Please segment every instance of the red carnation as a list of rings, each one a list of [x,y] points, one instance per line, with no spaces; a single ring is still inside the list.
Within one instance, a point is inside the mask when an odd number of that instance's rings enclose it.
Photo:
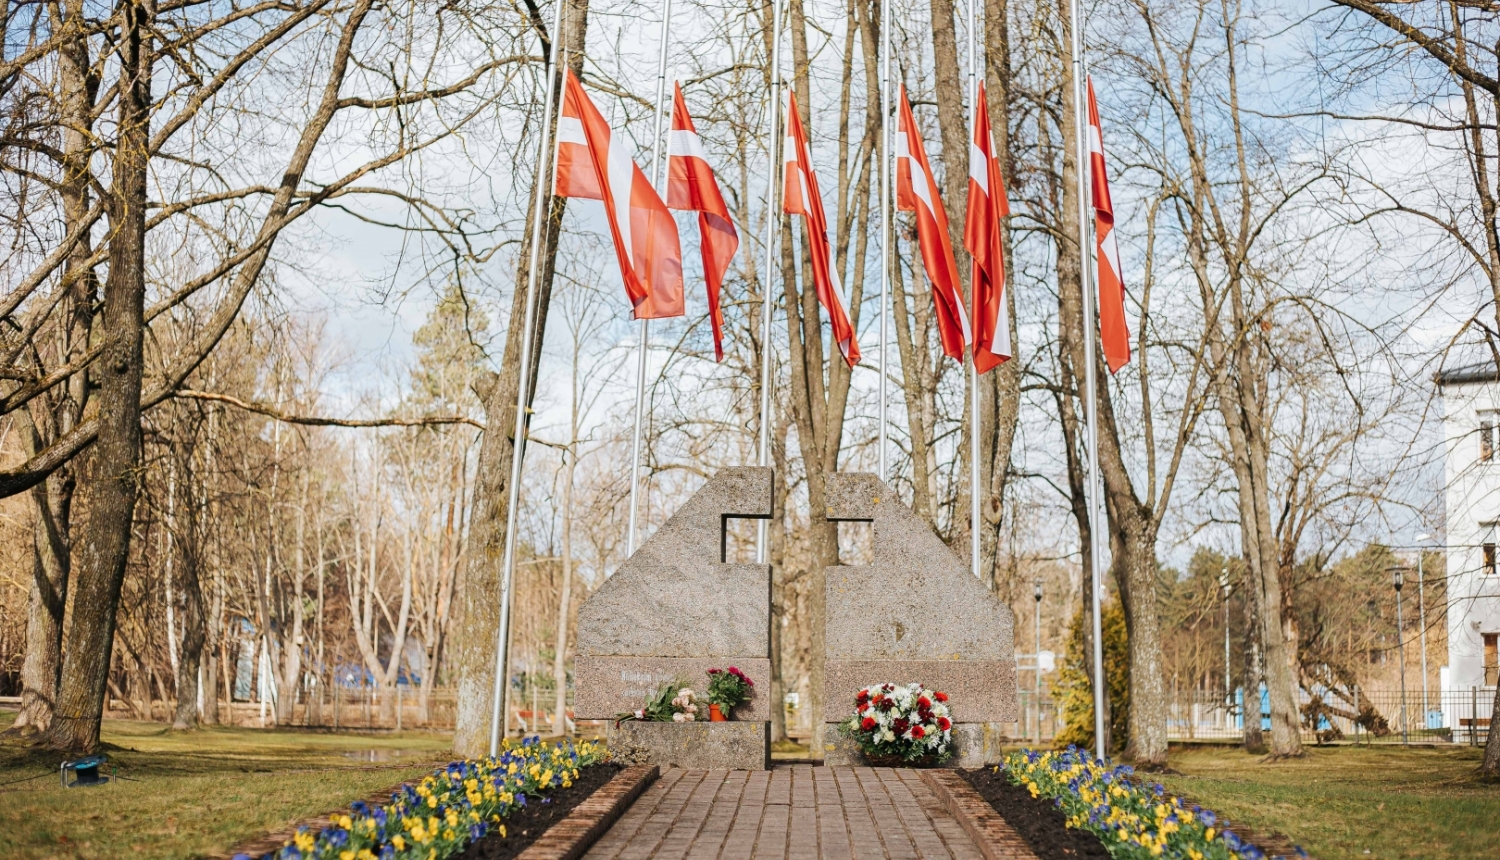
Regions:
[[[910,725],[909,721],[904,718],[897,718],[893,724],[893,730],[898,734],[905,732]]]
[[[940,692],[936,692],[934,696],[938,702],[948,702],[948,697],[946,693]]]
[[[865,731],[870,731],[874,729],[876,725],[876,720],[871,717],[865,717],[861,722],[861,729]]]
[[[938,720],[938,725],[940,730],[946,731],[950,729],[952,724],[950,719],[946,717],[940,717]]]
[[[912,728],[912,733],[913,737],[919,739],[924,737],[925,732],[922,726],[919,725]]]
[[[932,701],[925,696],[918,698],[918,709],[922,711],[930,710],[932,706]]]
[[[865,713],[869,708],[868,704],[862,703],[857,706],[857,712],[861,714]]]
[[[862,703],[868,701],[870,697],[868,690],[860,690],[856,697],[856,702]]]

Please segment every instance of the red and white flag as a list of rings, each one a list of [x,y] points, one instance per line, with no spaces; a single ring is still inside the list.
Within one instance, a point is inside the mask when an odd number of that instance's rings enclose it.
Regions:
[[[1115,221],[1110,196],[1102,139],[1102,129],[1091,76],[1087,80],[1088,132],[1092,201],[1095,213],[1098,295],[1101,342],[1106,362],[1111,372],[1116,372],[1131,360],[1129,333],[1124,304],[1125,292],[1114,225]]]
[[[899,91],[900,114],[895,146],[896,168],[896,205],[899,210],[915,212],[920,249],[928,277],[932,284],[938,326],[944,354],[963,363],[965,346],[972,338],[962,296],[954,251],[949,234],[949,222],[903,84]]]
[[[699,212],[700,241],[709,312],[717,362],[723,359],[722,334],[723,325],[720,298],[723,278],[740,243],[714,174],[707,161],[705,152],[685,103],[680,86],[674,84],[675,93],[671,132],[669,138],[669,174],[666,203],[671,209],[695,211]]]
[[[978,88],[973,133],[970,146],[968,207],[963,244],[972,256],[971,283],[974,326],[974,361],[978,372],[985,373],[1012,357],[1011,345],[1004,299],[1005,264],[1001,232],[1003,218],[1010,213],[1000,164],[996,156],[988,113],[984,85],[981,81]]]
[[[624,141],[615,136],[570,69],[565,74],[563,105],[558,127],[556,195],[603,201],[627,294],[638,320],[681,316],[685,313],[680,242],[674,218],[631,156]]]
[[[853,327],[845,311],[846,307],[828,234],[826,215],[815,173],[813,169],[807,139],[796,106],[795,93],[789,93],[787,129],[784,141],[784,213],[803,215],[805,223],[817,297],[829,316],[834,340],[848,365],[852,368],[861,358]]]

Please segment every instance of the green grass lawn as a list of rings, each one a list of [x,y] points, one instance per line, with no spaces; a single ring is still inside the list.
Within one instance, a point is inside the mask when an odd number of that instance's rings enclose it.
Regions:
[[[304,818],[327,812],[431,770],[431,762],[448,759],[449,736],[416,732],[371,734],[216,728],[176,734],[162,724],[107,720],[102,734],[107,754],[123,779],[102,787],[63,789],[59,783],[57,754],[42,754],[11,743],[0,744],[0,783],[13,783],[0,786],[0,858],[191,858],[223,851]],[[0,712],[0,730],[9,725],[14,714]],[[47,774],[24,784],[12,782],[40,774]]]
[[[1340,858],[1482,858],[1492,860],[1500,856],[1500,786],[1481,784],[1473,777],[1482,751],[1465,747],[1424,749],[1385,746],[1369,747],[1310,748],[1305,759],[1273,762],[1232,749],[1173,749],[1169,764],[1182,774],[1160,778],[1170,789],[1260,833],[1284,835],[1320,860]]]

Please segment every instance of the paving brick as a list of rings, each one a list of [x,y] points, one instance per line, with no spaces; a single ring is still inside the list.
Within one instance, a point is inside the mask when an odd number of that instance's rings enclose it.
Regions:
[[[587,852],[587,860],[842,860],[1035,860],[1016,835],[971,788],[967,797],[948,781],[932,782],[928,770],[816,767],[799,765],[778,767],[770,772],[667,769]],[[993,845],[980,845],[980,838],[995,841]]]

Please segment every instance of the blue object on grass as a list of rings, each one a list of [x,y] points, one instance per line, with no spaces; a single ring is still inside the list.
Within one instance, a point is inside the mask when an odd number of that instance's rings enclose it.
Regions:
[[[105,784],[110,781],[112,777],[100,773],[100,769],[107,763],[107,757],[102,755],[94,755],[71,761],[63,761],[60,767],[60,774],[63,787],[68,788],[83,786],[93,786]],[[69,772],[73,774],[73,781],[69,781]]]

